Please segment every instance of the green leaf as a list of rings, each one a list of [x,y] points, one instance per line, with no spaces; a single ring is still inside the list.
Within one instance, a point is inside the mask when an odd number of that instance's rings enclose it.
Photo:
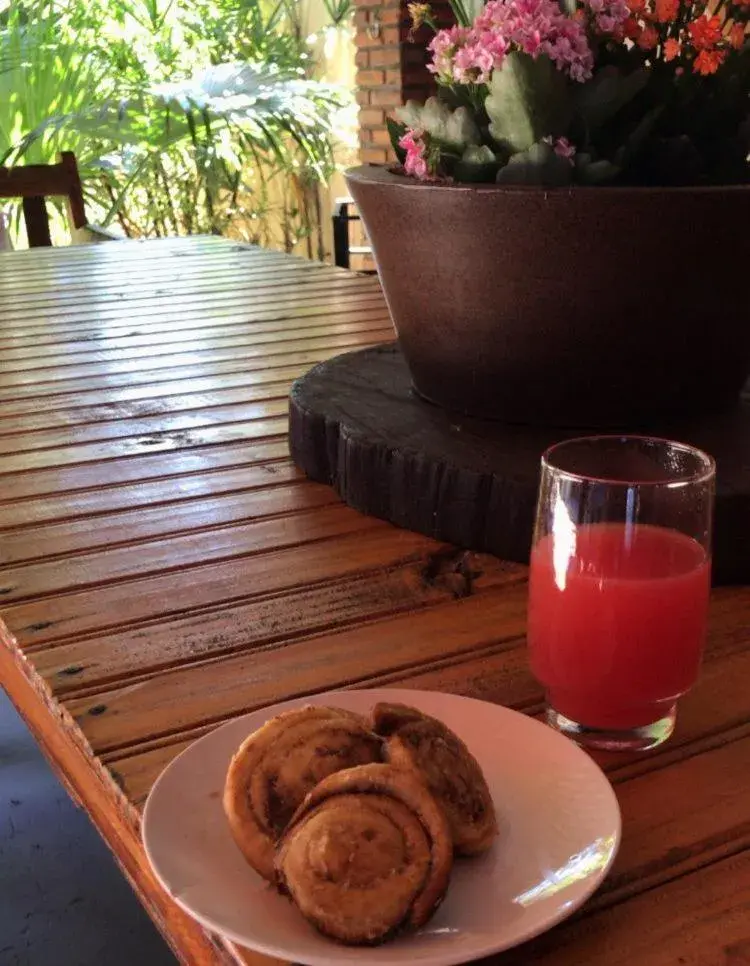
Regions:
[[[485,108],[490,120],[489,133],[500,147],[511,155],[528,150],[545,136],[561,136],[567,132],[572,113],[568,82],[564,74],[558,70],[550,59],[543,55],[535,59],[524,53],[512,52],[506,56],[501,68],[493,73]]]
[[[643,90],[649,80],[650,72],[647,68],[642,67],[624,76],[617,67],[609,66],[597,72],[592,79],[578,88],[575,98],[575,110],[586,126],[588,134],[592,134],[616,114],[639,93]]]
[[[480,133],[471,111],[464,106],[453,109],[439,97],[430,96],[423,105],[409,99],[406,104],[394,112],[398,121],[412,128],[419,128],[441,143],[459,152],[468,144],[480,144]]]
[[[624,143],[617,152],[615,156],[615,162],[621,168],[626,168],[632,163],[645,147],[655,129],[664,109],[663,105],[658,105],[646,113]]]
[[[605,159],[592,160],[591,155],[586,153],[580,153],[575,156],[575,182],[586,185],[597,185],[611,182],[620,174],[621,168],[617,165]]]
[[[449,0],[450,7],[456,19],[456,23],[460,26],[470,26],[472,21],[472,17],[463,1],[464,0]]]
[[[535,185],[562,186],[570,184],[573,179],[574,168],[568,159],[558,156],[550,144],[541,142],[533,145],[526,151],[517,153],[512,156],[505,167],[500,169],[496,179],[498,184],[515,185]]]
[[[389,117],[386,120],[386,124],[391,143],[394,151],[400,163],[403,164],[407,153],[399,146],[399,141],[406,132],[407,126]]]
[[[497,159],[493,151],[486,145],[468,145],[462,155],[461,160],[466,163],[475,165],[492,164],[496,163]]]
[[[488,146],[484,145],[480,146],[470,145],[464,151],[461,157],[455,164],[451,173],[456,181],[464,183],[490,183],[495,181],[500,164],[499,160]]]
[[[324,7],[329,20],[333,25],[337,25],[341,24],[351,17],[354,9],[353,0],[323,0]]]

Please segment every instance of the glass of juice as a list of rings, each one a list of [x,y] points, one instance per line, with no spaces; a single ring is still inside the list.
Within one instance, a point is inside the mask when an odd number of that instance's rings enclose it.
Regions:
[[[546,691],[548,723],[585,746],[613,750],[642,750],[656,746],[670,737],[675,724],[677,700],[696,683],[704,646],[710,586],[711,540],[715,471],[713,458],[685,444],[649,437],[596,436],[569,440],[552,447],[543,455],[537,514],[531,555],[528,634],[531,669]]]

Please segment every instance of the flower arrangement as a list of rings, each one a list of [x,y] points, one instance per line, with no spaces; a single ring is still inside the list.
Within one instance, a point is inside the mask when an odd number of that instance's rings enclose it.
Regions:
[[[423,105],[409,100],[389,121],[389,131],[404,174],[419,180],[557,185],[577,184],[678,185],[747,183],[750,172],[750,46],[746,41],[750,0],[626,0],[490,0],[472,20],[462,0],[450,0],[457,24],[440,30],[427,3],[409,4],[414,31],[431,30],[429,71],[433,72],[439,91]]]

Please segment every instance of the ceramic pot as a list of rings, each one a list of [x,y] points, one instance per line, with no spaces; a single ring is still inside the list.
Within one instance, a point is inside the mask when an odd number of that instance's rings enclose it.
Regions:
[[[369,235],[389,309],[418,394],[449,411],[519,423],[585,427],[641,427],[734,406],[750,367],[750,328],[747,267],[750,263],[750,187],[640,188],[615,187],[553,188],[421,183],[377,166],[363,166],[347,171],[347,182]]]

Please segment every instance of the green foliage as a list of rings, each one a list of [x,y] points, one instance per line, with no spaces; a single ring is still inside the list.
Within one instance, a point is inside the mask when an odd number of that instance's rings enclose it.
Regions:
[[[644,67],[640,67],[625,75],[621,70],[611,64],[603,68],[594,75],[590,82],[580,85],[575,95],[575,114],[585,127],[584,136],[589,138],[602,127],[604,123],[613,119],[619,111],[646,87],[649,79],[649,71]]]
[[[0,159],[6,163],[51,161],[59,150],[72,149],[78,157],[93,213],[105,225],[116,219],[126,234],[226,233],[261,243],[279,243],[288,249],[315,228],[314,185],[333,171],[332,125],[345,100],[342,92],[317,81],[297,0],[11,0],[0,22]],[[272,239],[271,221],[281,221],[283,238]]]
[[[354,8],[353,5],[353,0],[323,0],[326,11],[331,24],[336,25],[344,23],[352,17]]]
[[[572,112],[568,81],[548,57],[534,59],[525,53],[514,51],[506,56],[500,69],[493,72],[485,107],[490,120],[489,133],[498,146],[510,155],[527,151],[544,137],[566,134]]]
[[[453,169],[452,176],[458,181],[466,183],[481,183],[494,180],[500,166],[500,161],[493,151],[486,145],[468,145]]]
[[[18,146],[28,139],[24,153],[29,163],[49,161],[63,144],[85,158],[86,152],[81,139],[73,131],[62,140],[53,126],[33,138],[27,137],[55,115],[69,114],[82,109],[94,99],[114,91],[114,82],[107,74],[107,66],[103,59],[75,39],[75,24],[55,6],[40,3],[27,5],[11,2],[0,21],[0,165],[13,160],[19,155]]]
[[[461,153],[467,145],[478,145],[480,141],[480,132],[468,108],[464,106],[454,108],[439,98],[433,96],[428,98],[423,106],[412,100],[407,101],[406,105],[395,111],[397,120],[409,127],[418,129],[427,133],[433,141],[444,147],[448,152]]]
[[[570,161],[557,155],[551,145],[545,142],[537,142],[526,150],[512,155],[505,166],[498,171],[496,181],[501,184],[516,185],[538,185],[561,186],[569,184],[573,181],[573,167]]]
[[[586,185],[599,185],[613,182],[620,175],[621,167],[605,159],[595,160],[588,152],[580,152],[575,155],[574,166],[574,180],[578,183]]]
[[[457,24],[461,26],[469,26],[474,18],[475,14],[471,3],[464,0],[448,0]]]
[[[389,117],[386,120],[387,129],[392,147],[399,162],[403,163],[405,156],[405,151],[400,146],[399,142],[407,130],[406,124],[397,121]]]

